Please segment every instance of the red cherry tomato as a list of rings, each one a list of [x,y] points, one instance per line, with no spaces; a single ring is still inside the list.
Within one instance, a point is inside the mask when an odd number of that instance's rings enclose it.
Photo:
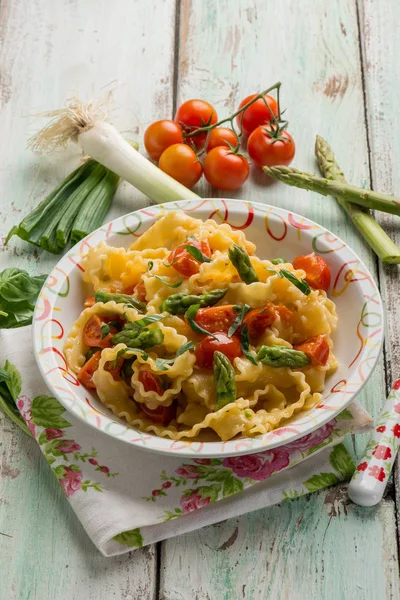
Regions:
[[[198,159],[196,154],[192,148],[185,144],[174,144],[166,149],[162,154],[159,161],[159,168],[181,184],[189,188],[196,184],[202,174],[202,166]]]
[[[164,390],[161,384],[161,379],[150,371],[146,369],[142,369],[139,374],[138,379],[143,385],[145,391],[152,391],[156,393],[161,396],[164,394]]]
[[[250,340],[254,340],[264,333],[265,329],[271,326],[277,317],[276,309],[273,304],[269,303],[264,307],[252,309],[246,314],[243,321],[245,325],[247,325]]]
[[[144,136],[144,145],[150,157],[154,160],[158,160],[164,151],[166,149],[170,146],[176,144],[183,143],[183,135],[181,127],[175,122],[171,120],[161,120],[151,124],[146,130]]]
[[[102,336],[103,335],[102,328],[102,324],[110,320],[109,318],[101,318],[97,315],[93,315],[86,323],[84,327],[82,339],[84,344],[90,347],[96,347],[105,348],[111,346],[111,338],[114,333],[116,333],[116,329],[111,326],[110,331],[103,339]]]
[[[179,246],[172,250],[168,257],[168,263],[172,263],[173,268],[183,275],[188,277],[199,272],[201,263],[196,259],[186,250],[185,246],[192,246],[198,248],[206,257],[211,258],[211,250],[207,239],[199,241],[189,241],[186,243]]]
[[[241,187],[248,177],[249,173],[249,163],[243,156],[235,154],[230,150],[223,146],[218,146],[210,151],[205,158],[203,167],[205,176],[209,183],[215,188],[223,190],[235,190]]]
[[[174,120],[181,125],[185,132],[191,132],[198,128],[203,126],[217,123],[218,118],[215,109],[207,101],[196,99],[185,101],[178,109]],[[193,142],[197,148],[202,148],[206,140],[206,134],[202,133],[197,136],[187,139]]]
[[[207,308],[200,308],[197,313],[196,318],[196,323],[210,333],[222,332],[227,334],[238,313],[233,309],[234,305],[222,305],[224,306],[219,306]]]
[[[235,148],[238,144],[238,138],[235,132],[231,129],[224,127],[217,127],[212,130],[208,141],[206,150],[209,152],[214,148],[219,146],[223,146],[229,148],[229,146]]]
[[[201,342],[197,346],[195,351],[196,363],[200,368],[213,369],[213,362],[214,352],[218,351],[224,354],[232,362],[237,357],[242,356],[242,351],[239,339],[236,337],[229,338],[225,333],[215,333],[216,339],[208,336]]]
[[[329,267],[324,259],[314,253],[312,254],[295,258],[292,264],[294,268],[303,270],[306,274],[305,280],[312,288],[327,291],[330,285],[331,279],[331,273]]]
[[[293,160],[295,153],[295,144],[293,138],[287,131],[283,131],[280,135],[281,139],[274,141],[274,139],[268,126],[260,126],[253,131],[248,140],[247,150],[249,155],[255,164],[260,167],[265,166],[289,165]]]
[[[96,387],[93,381],[93,374],[98,368],[101,356],[101,351],[99,350],[86,362],[80,370],[77,377],[78,380],[81,384],[90,389],[95,389]]]
[[[295,319],[295,313],[287,308],[287,307],[281,304],[275,307],[282,321],[283,321],[289,324],[292,323]]]
[[[176,406],[174,402],[169,406],[160,406],[155,409],[149,409],[144,403],[140,403],[140,407],[143,412],[153,421],[157,423],[161,423],[165,425],[175,418],[176,414]]]
[[[271,111],[275,117],[278,115],[278,105],[276,100],[270,95],[265,95],[264,97],[268,105],[268,106],[266,104],[262,98],[257,100],[247,109],[236,117],[236,121],[239,128],[241,128],[242,133],[247,137],[259,126],[271,121],[272,119]],[[249,102],[259,94],[252,94],[243,99],[239,106],[239,110]],[[268,107],[270,106],[271,112]]]
[[[93,296],[89,296],[91,297],[86,298],[84,305],[85,309],[86,308],[92,307],[95,303],[95,297]]]
[[[300,344],[294,346],[294,349],[304,352],[311,360],[312,365],[316,365],[325,366],[328,360],[330,348],[325,335],[317,335],[317,336],[310,338],[306,340]]]

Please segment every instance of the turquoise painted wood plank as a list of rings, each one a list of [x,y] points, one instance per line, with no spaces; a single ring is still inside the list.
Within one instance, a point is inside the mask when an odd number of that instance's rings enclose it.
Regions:
[[[220,115],[232,112],[247,94],[264,89],[277,80],[283,81],[283,101],[297,145],[295,166],[305,170],[316,171],[313,153],[315,134],[320,133],[331,143],[348,178],[361,185],[369,185],[369,169],[359,48],[356,4],[350,0],[328,2],[311,0],[300,3],[289,0],[280,3],[234,0],[220,2],[188,0],[182,3],[177,97],[179,102],[193,97],[203,97],[215,105]],[[394,502],[390,498],[372,513],[349,504],[344,489],[340,486],[303,499],[229,521],[218,527],[214,527],[163,543],[161,590],[164,599],[197,598],[259,598],[307,600],[311,598],[398,598],[400,594],[395,536]],[[328,199],[277,184],[266,184],[256,171],[241,191],[229,195],[277,205],[304,214],[322,224],[344,239],[360,254],[373,273],[377,275],[375,258],[355,231],[333,199]],[[360,399],[374,415],[380,409],[384,396],[385,377],[382,360]],[[201,195],[215,195],[206,183],[198,185]],[[357,452],[362,452],[367,439],[360,437],[356,443]],[[384,539],[389,541],[390,551],[386,551]],[[389,554],[391,567],[385,571]],[[354,153],[354,139],[358,149]]]
[[[272,508],[256,511],[252,515],[230,520],[165,542],[162,549],[161,598],[165,600],[316,600],[341,600],[394,600],[399,598],[398,573],[396,540],[393,534],[394,521],[393,500],[385,500],[375,509],[366,510],[347,502],[345,488],[341,486],[330,491],[292,501],[286,501]]]
[[[24,0],[15,4],[2,0],[0,4],[0,162],[0,240],[4,240],[7,231],[54,186],[79,158],[75,148],[54,157],[38,158],[25,149],[28,137],[40,124],[26,115],[61,106],[66,98],[78,94],[87,99],[114,88],[109,117],[128,137],[141,139],[145,127],[161,113],[171,114],[174,45],[175,1],[153,2],[118,0],[111,7],[107,0],[88,0],[84,2],[40,0]],[[1,598],[20,600],[87,600],[116,598],[125,600],[154,599],[157,561],[154,546],[117,559],[104,559],[93,546],[69,507],[34,443],[26,438],[10,423],[2,418],[0,456],[0,518]],[[47,272],[59,259],[14,240],[8,249],[1,248],[0,267],[17,266],[36,272]],[[117,216],[149,202],[130,186],[125,185],[118,193],[111,216]]]

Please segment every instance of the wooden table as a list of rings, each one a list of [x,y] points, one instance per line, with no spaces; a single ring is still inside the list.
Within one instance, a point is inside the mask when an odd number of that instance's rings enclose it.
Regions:
[[[199,96],[212,102],[220,114],[232,112],[245,95],[264,89],[279,79],[283,83],[282,98],[297,146],[296,167],[314,171],[313,146],[317,132],[329,140],[350,181],[389,193],[400,192],[400,4],[395,0],[129,0],[0,0],[0,116],[1,238],[76,162],[77,150],[50,158],[38,158],[25,149],[28,136],[39,124],[28,115],[62,105],[65,98],[78,94],[86,100],[114,89],[109,118],[128,136],[141,141],[145,127],[155,119],[172,117],[179,101]],[[396,511],[400,488],[399,471],[380,506],[366,510],[349,503],[342,485],[182,536],[115,559],[104,559],[95,549],[69,507],[36,444],[3,418],[1,422],[0,513],[0,600],[135,600],[330,599],[382,600],[400,598]],[[378,281],[387,307],[388,326],[385,353],[360,398],[373,415],[378,412],[392,379],[399,376],[400,303],[397,267],[382,267],[333,200],[277,185],[266,187],[260,174],[252,174],[244,188],[231,196],[269,203],[304,214],[344,238],[368,265]],[[13,239],[8,248],[1,248],[1,268],[18,265],[34,273],[48,272],[56,259]],[[111,217],[145,206],[149,201],[128,185],[121,186]],[[399,244],[400,230],[393,217],[378,217]],[[218,195],[203,181],[197,186],[200,196]],[[353,446],[359,456],[367,440],[359,436]]]

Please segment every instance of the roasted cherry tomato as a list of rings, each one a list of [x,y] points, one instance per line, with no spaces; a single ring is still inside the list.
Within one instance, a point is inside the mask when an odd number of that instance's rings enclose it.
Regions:
[[[234,305],[225,305],[223,306],[218,306],[207,308],[200,308],[197,313],[196,318],[196,323],[210,333],[222,332],[227,334],[238,313],[234,309]]]
[[[167,424],[176,417],[176,406],[174,402],[169,406],[160,406],[156,409],[149,409],[144,403],[140,403],[140,407],[143,412],[147,416],[153,421],[157,423]]]
[[[241,187],[248,177],[249,173],[249,163],[243,155],[236,154],[224,146],[217,146],[210,151],[206,156],[203,167],[205,176],[207,180],[214,188],[222,190],[235,190]]]
[[[161,120],[151,124],[146,130],[144,136],[144,143],[146,150],[151,158],[157,161],[165,150],[172,145],[176,144],[183,143],[183,136],[181,127],[175,122],[171,120]]]
[[[95,303],[95,299],[94,295],[89,297],[85,299],[84,307],[87,308],[92,307],[96,302]]]
[[[146,369],[142,369],[139,374],[138,379],[143,385],[145,391],[152,391],[156,393],[161,396],[164,394],[164,390],[161,384],[161,379],[150,371]]]
[[[250,340],[254,340],[264,333],[266,328],[270,327],[277,317],[276,307],[270,303],[263,307],[252,309],[245,315],[243,323],[247,326]]]
[[[260,126],[253,131],[248,140],[247,150],[249,155],[255,164],[260,167],[267,166],[289,165],[293,160],[295,153],[295,144],[293,138],[287,131],[283,131],[280,135],[280,139],[274,139],[269,126]]]
[[[305,271],[306,275],[305,279],[312,288],[327,291],[330,285],[331,279],[331,272],[326,262],[322,257],[318,256],[314,253],[312,254],[295,258],[292,264],[294,268]]]
[[[93,374],[98,368],[101,356],[101,351],[99,350],[86,362],[80,370],[77,377],[78,381],[87,388],[94,389],[96,388],[93,381]]]
[[[172,263],[173,268],[183,275],[188,277],[199,272],[201,263],[196,259],[186,250],[185,246],[192,246],[198,248],[207,258],[211,258],[211,250],[207,239],[200,241],[189,241],[186,243],[179,246],[172,250],[167,259],[168,263]]]
[[[212,130],[206,148],[207,152],[209,152],[216,147],[221,146],[229,148],[230,146],[234,148],[238,145],[238,138],[236,134],[232,129],[225,127],[217,127]]]
[[[294,349],[304,352],[311,360],[312,365],[316,365],[325,366],[328,360],[330,348],[325,335],[317,335],[317,336],[310,338],[306,340],[300,344],[294,346]]]
[[[208,336],[201,342],[197,346],[195,352],[196,360],[196,364],[200,367],[208,369],[213,369],[213,362],[214,352],[218,351],[224,354],[232,362],[237,357],[242,356],[242,351],[239,339],[234,336],[230,339],[225,333],[215,333],[216,339],[212,337]]]
[[[190,132],[205,125],[215,124],[218,119],[216,112],[212,105],[205,101],[196,99],[185,101],[178,109],[174,120],[183,128],[185,132]],[[188,139],[195,144],[197,148],[203,147],[206,140],[206,134],[202,133],[197,136]]]
[[[248,136],[259,126],[271,121],[272,119],[271,110],[274,116],[278,116],[278,105],[276,100],[270,95],[264,95],[267,105],[262,98],[261,98],[256,101],[247,109],[235,118],[239,128],[241,128],[243,135]],[[239,106],[239,110],[249,102],[259,94],[252,94],[242,100]]]
[[[174,144],[166,149],[162,154],[159,161],[159,168],[186,187],[190,188],[197,183],[201,176],[203,171],[202,166],[198,159],[196,154],[192,148],[185,144]]]
[[[295,318],[295,313],[282,304],[280,304],[275,307],[275,308],[279,315],[282,321],[283,321],[289,324],[293,322]]]
[[[117,365],[112,368],[111,368],[113,364],[114,366],[115,361],[107,361],[104,366],[104,369],[110,373],[114,379],[115,380],[119,380],[120,378],[120,372],[124,361],[123,357],[119,357]]]
[[[110,326],[110,332],[103,338],[102,326],[103,322],[104,324],[113,319],[109,318],[101,318],[97,315],[93,315],[86,323],[83,332],[83,341],[87,346],[94,347],[98,347],[103,348],[111,346],[111,338],[113,334],[117,331],[114,327]]]

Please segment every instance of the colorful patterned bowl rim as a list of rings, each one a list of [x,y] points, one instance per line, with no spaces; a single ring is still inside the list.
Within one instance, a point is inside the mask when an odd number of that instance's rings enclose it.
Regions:
[[[52,393],[69,412],[89,426],[114,438],[143,449],[168,455],[218,457],[241,455],[264,451],[289,443],[309,434],[337,416],[352,402],[368,380],[377,362],[383,342],[384,318],[382,303],[378,289],[370,273],[358,256],[340,239],[319,225],[301,216],[277,207],[239,200],[219,199],[200,199],[175,202],[141,209],[110,222],[89,235],[64,255],[48,277],[36,305],[33,323],[33,343],[36,360],[41,373]],[[324,256],[331,268],[332,282],[329,295],[336,302],[339,319],[338,329],[334,336],[335,352],[340,365],[339,370],[328,378],[322,400],[318,406],[307,412],[301,413],[278,429],[255,438],[244,438],[227,441],[175,441],[141,432],[115,416],[92,394],[79,384],[74,374],[68,370],[62,351],[66,336],[82,309],[84,297],[81,260],[90,248],[105,240],[111,245],[127,247],[160,216],[168,211],[179,209],[197,218],[212,218],[220,223],[227,222],[235,229],[245,231],[247,237],[257,244],[257,254],[263,258],[282,256],[290,261],[297,255],[314,251]]]

